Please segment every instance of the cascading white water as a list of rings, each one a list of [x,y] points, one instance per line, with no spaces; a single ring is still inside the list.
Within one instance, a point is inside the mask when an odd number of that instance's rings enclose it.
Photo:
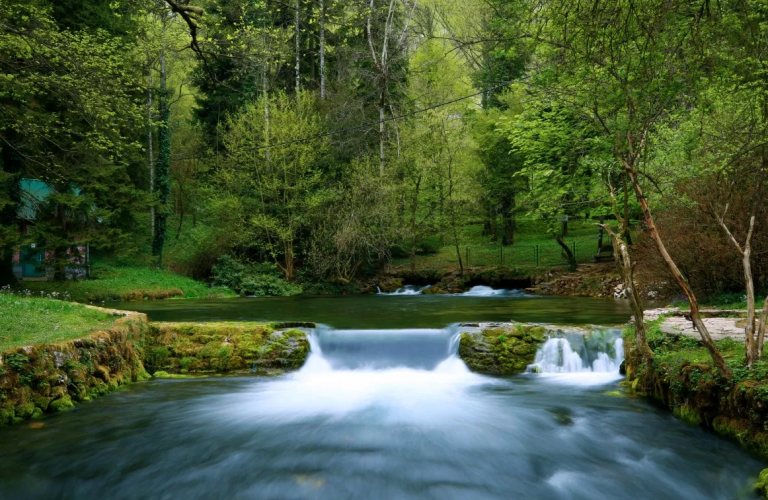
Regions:
[[[567,338],[551,338],[544,343],[537,352],[534,363],[528,367],[528,372],[548,374],[579,373],[608,373],[618,375],[620,366],[624,359],[623,342],[622,338],[617,338],[613,344],[614,356],[604,352],[597,352],[595,358],[591,364],[582,359],[581,355],[573,349]]]
[[[503,296],[517,295],[522,296],[528,296],[519,290],[497,289],[487,286],[478,285],[463,293],[450,294],[454,296],[480,297]],[[382,292],[377,286],[378,295],[393,296],[404,296],[419,295],[423,294],[424,290],[431,288],[432,285],[421,286],[411,285],[407,285],[393,292],[389,293]]]
[[[426,289],[431,287],[431,285],[424,286],[406,285],[405,287],[399,288],[394,292],[390,293],[384,293],[377,286],[378,294],[381,295],[388,295],[392,296],[403,295],[418,295],[422,293]]]

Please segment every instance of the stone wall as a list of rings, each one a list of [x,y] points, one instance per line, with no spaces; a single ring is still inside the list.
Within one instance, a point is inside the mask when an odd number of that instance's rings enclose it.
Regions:
[[[145,314],[111,311],[121,316],[110,330],[95,332],[87,337],[59,343],[21,347],[0,353],[0,425],[16,423],[73,408],[77,404],[108,393],[125,384],[151,378],[149,372],[157,376],[251,373],[272,375],[301,368],[310,350],[308,334],[296,327],[314,327],[314,324],[198,323],[148,323]]]
[[[118,320],[110,330],[95,332],[87,337],[54,344],[20,347],[0,354],[0,425],[20,422],[24,420],[69,409],[79,402],[84,402],[112,391],[121,385],[148,377],[142,363],[142,349],[143,335],[147,328],[146,316],[142,314],[130,314]]]

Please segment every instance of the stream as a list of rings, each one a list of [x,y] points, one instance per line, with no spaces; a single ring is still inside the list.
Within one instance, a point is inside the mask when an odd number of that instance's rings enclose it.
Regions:
[[[529,374],[500,378],[472,374],[456,355],[461,321],[532,321],[562,324],[621,324],[629,318],[629,307],[620,300],[536,297],[483,291],[482,295],[431,296],[412,293],[372,296],[140,302],[115,305],[147,312],[151,320],[294,320],[320,323],[311,333],[311,353],[305,365],[295,373],[272,378],[249,377],[151,381],[135,384],[65,413],[30,424],[0,429],[0,499],[535,499],[590,500],[613,499],[752,499],[751,484],[765,465],[730,442],[686,424],[640,398],[626,397],[618,383],[623,350],[618,328],[603,328],[597,342],[572,333],[548,341],[540,348]]]

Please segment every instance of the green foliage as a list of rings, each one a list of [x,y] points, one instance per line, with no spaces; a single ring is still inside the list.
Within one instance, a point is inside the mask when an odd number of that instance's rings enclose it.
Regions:
[[[29,359],[25,355],[17,353],[12,353],[5,356],[5,361],[9,367],[18,373],[23,372],[24,364],[29,362]]]
[[[253,296],[287,296],[302,293],[301,287],[282,279],[281,274],[276,265],[270,263],[250,264],[245,264],[228,255],[223,255],[213,267],[214,283],[220,286],[224,286],[242,295]]]

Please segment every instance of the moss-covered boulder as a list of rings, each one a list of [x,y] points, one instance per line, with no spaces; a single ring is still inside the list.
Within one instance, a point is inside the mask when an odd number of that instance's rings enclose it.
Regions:
[[[768,469],[765,469],[760,472],[758,480],[755,485],[755,490],[760,497],[763,498],[768,499]]]
[[[157,323],[151,325],[145,348],[145,364],[151,373],[160,372],[171,374],[244,373],[274,374],[297,369],[302,366],[310,351],[307,332],[294,328],[280,330],[275,328],[283,325],[269,325],[245,322],[228,322],[224,323]],[[312,323],[301,326],[314,326]]]
[[[518,324],[497,328],[487,328],[477,332],[465,332],[461,334],[459,349],[459,355],[472,372],[495,375],[508,375],[524,372],[527,366],[533,363],[537,349],[546,340],[546,331],[544,327]]]

